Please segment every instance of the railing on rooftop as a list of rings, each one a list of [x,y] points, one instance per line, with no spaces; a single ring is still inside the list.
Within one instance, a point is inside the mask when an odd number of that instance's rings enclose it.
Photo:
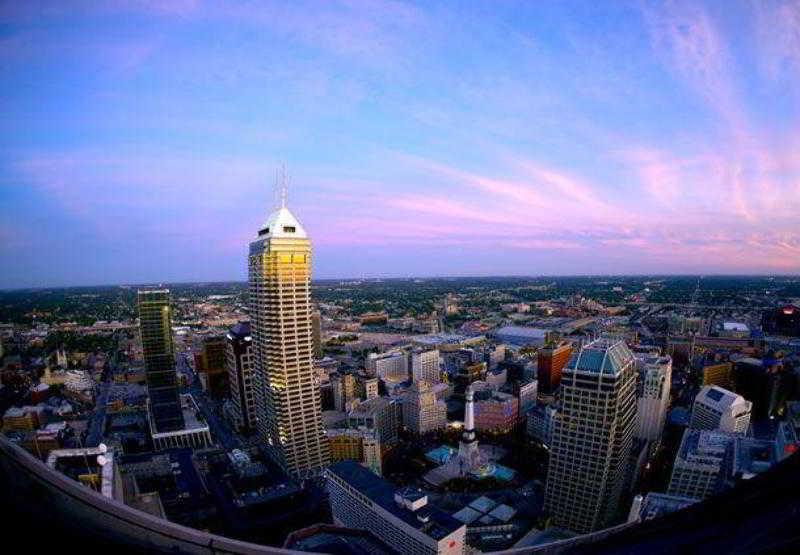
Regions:
[[[37,552],[63,548],[84,549],[101,546],[114,555],[146,552],[207,554],[260,555],[300,553],[236,540],[185,527],[144,513],[102,496],[52,469],[4,437],[0,435],[0,504],[5,532]],[[539,546],[513,549],[501,552],[516,555],[531,553],[549,555],[565,553],[757,553],[800,552],[800,451],[780,463],[774,468],[718,496],[665,516],[638,524],[625,524],[598,532]]]

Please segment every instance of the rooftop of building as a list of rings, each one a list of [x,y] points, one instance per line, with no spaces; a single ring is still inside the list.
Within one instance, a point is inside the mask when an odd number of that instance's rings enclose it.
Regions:
[[[649,353],[636,353],[635,357],[640,360],[646,365],[651,366],[664,366],[668,365],[673,361],[669,355],[664,355]]]
[[[406,352],[399,350],[391,350],[381,353],[371,353],[367,356],[369,360],[380,360],[384,359],[393,358],[403,357],[408,356]]]
[[[454,532],[464,524],[450,515],[436,507],[427,504],[415,511],[410,510],[398,504],[395,500],[395,487],[355,461],[343,461],[329,466],[328,471],[346,482],[374,503],[412,527],[438,541]]]
[[[154,436],[170,435],[181,434],[189,432],[208,430],[208,425],[203,416],[193,396],[187,392],[180,395],[180,400],[184,423],[183,429],[165,432],[154,432]]]
[[[716,385],[704,386],[696,398],[696,402],[701,402],[708,405],[712,405],[722,411],[726,410],[737,404],[749,404],[749,402],[739,395]]]
[[[388,555],[398,553],[366,531],[325,524],[317,524],[294,532],[288,536],[283,547],[292,550],[335,555]]]
[[[748,332],[749,328],[746,324],[739,322],[723,322],[723,330],[728,331]]]
[[[734,458],[734,474],[739,475],[744,478],[749,478],[757,474],[763,473],[771,468],[777,461],[778,455],[775,442],[770,440],[761,440],[753,438],[737,438],[735,443]]]
[[[507,335],[516,336],[534,339],[544,339],[550,330],[540,328],[521,326],[504,326],[495,330],[493,333],[497,336]]]
[[[375,397],[362,401],[349,412],[348,416],[365,416],[377,410],[380,410],[384,408],[392,402],[388,398],[379,396],[380,397]]]
[[[680,447],[677,458],[685,460],[702,458],[710,462],[714,462],[723,458],[729,453],[733,446],[735,439],[733,434],[704,430],[687,429],[684,434]]]
[[[243,339],[247,339],[251,338],[251,327],[249,321],[241,321],[236,324],[230,328],[228,334],[230,338]]]
[[[114,471],[115,459],[113,450],[109,450],[102,443],[100,446],[69,449],[54,449],[48,454],[47,465],[52,468],[84,484],[91,484],[103,495],[109,498],[113,498],[115,494],[114,489]],[[96,475],[100,481],[93,485],[91,475]]]
[[[601,338],[585,345],[580,349],[573,353],[566,367],[577,371],[615,375],[621,371],[627,366],[634,361],[634,355],[627,346],[624,340],[613,338]]]
[[[647,520],[661,516],[684,508],[697,502],[699,500],[689,497],[650,492],[643,499],[639,512],[639,517],[643,520]]]
[[[136,293],[140,296],[151,296],[159,298],[163,298],[166,295],[170,295],[170,290],[167,288],[153,288],[151,289],[139,289]]]
[[[457,345],[469,340],[474,340],[477,338],[467,337],[466,335],[447,333],[438,333],[436,334],[431,334],[415,336],[412,338],[413,343],[429,347],[434,347],[438,345]]]
[[[309,237],[297,218],[291,213],[287,207],[283,206],[271,212],[264,224],[259,231],[258,235],[259,239],[266,238],[288,238],[305,239]]]

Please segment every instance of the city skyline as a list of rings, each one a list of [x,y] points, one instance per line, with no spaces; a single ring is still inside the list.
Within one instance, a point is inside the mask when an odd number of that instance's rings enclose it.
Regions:
[[[621,0],[476,0],[472,2],[395,0],[30,0],[0,3],[0,314],[0,497],[6,524],[40,553],[72,545],[114,553],[162,553],[446,555],[517,553],[767,553],[800,547],[796,492],[800,484],[800,0]]]
[[[800,160],[796,156],[800,101],[800,42],[793,30],[799,22],[797,2],[623,4],[599,7],[583,3],[477,4],[470,7],[384,2],[316,6],[272,3],[261,6],[186,1],[165,7],[149,2],[78,3],[70,8],[34,2],[0,7],[5,106],[0,161],[0,258],[10,262],[0,278],[0,288],[151,282],[245,280],[244,254],[272,194],[271,175],[283,160],[293,178],[288,201],[316,242],[315,279],[335,278],[512,275],[792,274],[800,272]]]

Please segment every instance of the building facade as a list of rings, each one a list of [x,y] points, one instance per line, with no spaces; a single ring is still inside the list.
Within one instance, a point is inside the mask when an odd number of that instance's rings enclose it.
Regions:
[[[257,239],[249,245],[249,296],[258,407],[258,430],[277,462],[295,476],[315,473],[328,464],[329,453],[321,418],[320,392],[314,368],[311,294],[311,242],[301,224],[284,205],[272,213],[259,231]]]
[[[724,487],[727,477],[731,471],[735,441],[735,435],[703,430],[686,429],[674,465],[667,493],[702,500],[718,492]]]
[[[728,390],[732,389],[732,372],[733,364],[729,361],[704,366],[702,370],[703,381],[702,386],[715,385]]]
[[[249,322],[241,322],[230,329],[226,336],[225,364],[228,374],[232,418],[239,431],[255,429],[257,414],[256,390],[253,366],[252,336]]]
[[[409,374],[409,358],[407,353],[402,351],[390,351],[385,353],[373,353],[369,355],[366,361],[366,368],[370,375],[375,376],[385,381],[407,381]]]
[[[141,337],[146,376],[153,433],[164,433],[182,429],[184,425],[177,384],[174,349],[171,325],[171,310],[169,289],[139,290],[137,298]]]
[[[379,476],[382,474],[382,453],[381,442],[373,431],[365,429],[345,429],[326,430],[326,435],[330,443],[331,462],[335,463],[345,460],[352,460],[360,463]]]
[[[578,533],[585,533],[607,527],[617,513],[620,496],[625,485],[627,466],[634,435],[637,429],[636,414],[636,360],[623,340],[599,339],[584,346],[574,354],[562,373],[561,388],[561,407],[555,418],[551,442],[551,449],[545,495],[545,506],[556,525]]]
[[[365,530],[401,552],[413,555],[456,555],[465,553],[466,543],[466,525],[439,509],[428,504],[428,497],[418,490],[407,488],[397,490],[391,485],[362,466],[351,461],[344,461],[332,465],[326,472],[326,481],[334,523],[351,528]]]
[[[474,425],[476,430],[483,432],[508,433],[514,429],[519,417],[519,401],[514,395],[489,388],[474,392]]]
[[[639,374],[637,385],[638,438],[651,442],[659,442],[663,431],[670,400],[672,361],[669,356],[645,356],[637,359]]]
[[[416,350],[411,353],[411,366],[413,381],[417,382],[421,380],[425,380],[431,383],[437,383],[441,382],[439,352],[436,348],[431,350]]]
[[[737,433],[742,434],[746,433],[749,427],[752,404],[741,396],[717,386],[704,386],[696,397],[693,406],[690,427],[699,430],[714,430],[729,433]]]
[[[560,342],[562,343],[548,345],[538,350],[537,355],[537,371],[538,391],[543,394],[550,395],[554,393],[560,384],[562,372],[568,361],[572,350],[571,345],[567,342]]]
[[[226,370],[226,351],[227,345],[225,337],[208,337],[203,339],[200,350],[195,356],[195,368],[204,390],[209,393],[218,397],[224,394],[228,388],[228,374]]]
[[[153,446],[157,451],[175,448],[189,447],[196,449],[203,449],[211,446],[213,442],[209,427],[201,413],[194,398],[189,394],[181,394],[179,398],[181,403],[182,419],[184,423],[181,429],[161,432],[153,431],[152,436]],[[151,430],[155,427],[151,415]]]
[[[445,403],[437,398],[429,383],[425,381],[414,383],[406,395],[403,407],[403,423],[408,430],[416,434],[424,434],[444,429],[447,424],[447,408]]]
[[[323,358],[323,351],[321,327],[321,315],[319,311],[314,311],[312,314],[312,337],[314,357],[317,359]]]
[[[341,374],[337,373],[330,376],[330,380],[333,393],[334,405],[335,410],[342,412],[346,412],[356,398],[356,378],[351,374]]]
[[[528,436],[538,441],[544,445],[550,446],[556,414],[557,410],[554,405],[536,404],[527,414],[526,428]]]
[[[359,402],[348,414],[348,427],[355,429],[361,428],[373,431],[382,444],[388,447],[396,444],[398,440],[398,432],[399,424],[397,403],[385,397],[378,397]]]

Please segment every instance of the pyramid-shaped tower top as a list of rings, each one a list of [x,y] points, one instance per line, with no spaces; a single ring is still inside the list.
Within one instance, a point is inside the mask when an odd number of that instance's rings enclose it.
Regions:
[[[306,239],[307,235],[299,220],[287,209],[288,183],[288,179],[284,167],[281,168],[276,175],[276,188],[280,195],[280,205],[268,217],[265,223],[260,229],[258,234],[259,238],[269,237],[292,238],[297,238]]]
[[[262,227],[259,231],[259,238],[269,237],[292,238],[297,238],[304,239],[308,238],[307,234],[297,218],[285,207],[285,206],[284,205],[271,213]]]

